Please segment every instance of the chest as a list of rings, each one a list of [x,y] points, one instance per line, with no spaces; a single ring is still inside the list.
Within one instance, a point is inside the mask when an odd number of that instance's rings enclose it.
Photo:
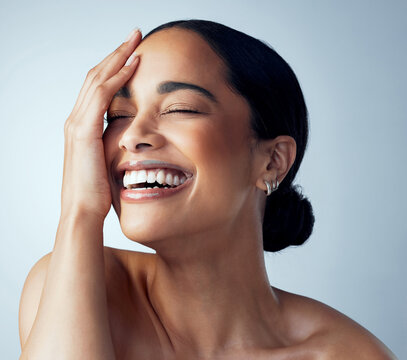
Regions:
[[[173,345],[165,329],[150,303],[146,289],[145,274],[141,271],[130,271],[121,265],[125,262],[118,263],[107,258],[106,264],[106,279],[107,299],[110,329],[117,360],[174,360],[192,359],[197,357],[192,354],[188,354],[185,348],[178,343]],[[213,360],[238,360],[242,359],[275,360],[291,358],[300,359],[313,359],[318,357],[309,356],[310,352],[303,349],[288,347],[284,349],[251,349],[250,353],[239,351],[229,356],[218,357]],[[292,357],[297,350],[301,351]],[[173,346],[177,348],[176,354]]]

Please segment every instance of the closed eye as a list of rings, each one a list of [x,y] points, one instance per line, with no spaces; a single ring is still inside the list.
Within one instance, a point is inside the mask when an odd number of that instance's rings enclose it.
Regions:
[[[185,109],[171,109],[162,113],[162,115],[173,113],[193,113],[198,114],[201,112],[195,111],[197,110]]]
[[[170,109],[164,112],[160,115],[164,115],[174,113],[183,113],[200,114],[200,112],[195,110],[189,109]],[[109,124],[116,120],[124,118],[128,118],[133,116],[129,115],[116,115],[112,114],[114,115],[107,115],[104,120],[107,124]]]
[[[109,124],[114,121],[118,119],[125,118],[133,117],[130,115],[116,115],[112,114],[114,115],[107,115],[104,119],[105,122]]]

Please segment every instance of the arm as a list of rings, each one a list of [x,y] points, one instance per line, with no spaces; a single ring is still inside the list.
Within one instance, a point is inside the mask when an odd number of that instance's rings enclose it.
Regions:
[[[23,348],[21,359],[29,358],[52,359],[58,358],[71,359],[115,359],[108,320],[104,267],[102,229],[103,223],[97,218],[84,215],[61,219],[58,229],[55,246],[53,252],[40,260],[30,273],[25,286],[28,294],[23,293],[20,311],[22,336],[21,340]],[[29,331],[24,317],[35,305],[32,300],[28,298],[30,292],[39,293],[42,281],[44,283],[35,320]]]
[[[103,117],[114,95],[130,78],[136,69],[137,61],[125,64],[127,59],[131,56],[141,39],[141,33],[134,33],[132,37],[89,72],[73,110],[65,124],[64,170],[61,199],[61,214],[53,251],[35,265],[27,279],[21,300],[20,313],[20,325],[22,352],[20,359],[64,359],[111,360],[115,359],[114,349],[109,326],[106,292],[103,241],[103,223],[111,205],[111,195],[104,155],[103,140]],[[36,294],[30,299],[30,293]]]

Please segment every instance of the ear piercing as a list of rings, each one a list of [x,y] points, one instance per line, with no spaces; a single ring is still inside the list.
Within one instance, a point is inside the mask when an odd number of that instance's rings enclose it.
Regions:
[[[267,180],[264,180],[265,185],[266,183],[267,191],[265,191],[266,195],[268,196],[273,192],[278,189],[279,183],[277,179],[276,178],[276,182],[273,181],[272,184],[272,188],[270,184]]]

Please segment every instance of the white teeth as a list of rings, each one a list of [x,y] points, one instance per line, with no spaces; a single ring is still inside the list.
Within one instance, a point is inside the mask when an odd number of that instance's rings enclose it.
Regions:
[[[125,188],[131,189],[133,185],[145,183],[152,183],[157,182],[162,185],[167,185],[166,188],[177,186],[184,183],[187,178],[184,174],[174,174],[174,170],[168,169],[156,169],[146,170],[141,170],[125,171],[123,178],[123,184]],[[133,188],[137,189],[141,190],[141,188]]]
[[[129,175],[129,180],[128,178],[129,183],[136,183],[137,181],[137,173],[133,172],[132,171]]]
[[[127,187],[128,183],[128,174],[126,171],[123,178],[123,183],[124,187]]]
[[[148,183],[154,183],[156,179],[155,173],[154,169],[153,171],[148,171],[147,180]]]
[[[165,183],[169,185],[173,185],[173,177],[171,173],[169,173],[166,175],[165,182]]]
[[[158,183],[163,184],[165,183],[165,174],[164,170],[160,170],[157,174],[156,179]]]
[[[136,173],[137,175],[137,182],[135,183],[143,183],[147,181],[147,174],[146,170],[140,170],[138,171],[133,171],[130,173]]]
[[[126,172],[123,179],[123,183],[124,187],[128,188],[130,183],[131,183],[130,181],[130,177],[131,173],[130,172]]]

